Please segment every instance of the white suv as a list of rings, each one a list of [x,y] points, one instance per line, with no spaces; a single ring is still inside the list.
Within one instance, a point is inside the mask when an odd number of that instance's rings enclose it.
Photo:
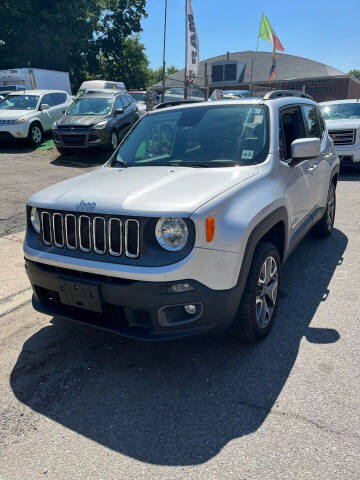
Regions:
[[[44,132],[51,131],[53,122],[57,121],[62,116],[64,111],[72,102],[72,97],[64,91],[46,90],[25,90],[11,93],[0,102],[0,139],[27,139],[33,145],[38,145],[42,142]]]
[[[38,310],[117,332],[129,337],[155,341],[226,330],[252,341],[263,338],[272,327],[278,305],[282,266],[290,253],[310,229],[322,236],[331,235],[335,213],[335,194],[340,162],[334,151],[316,103],[300,92],[274,91],[259,99],[233,100],[192,104],[162,109],[145,114],[135,125],[108,162],[100,169],[50,187],[32,196],[27,203],[27,231],[24,246],[26,270],[34,291],[33,305]]]
[[[339,156],[342,164],[352,165],[356,164],[360,165],[360,99],[353,99],[351,100],[340,100],[320,103],[322,114],[328,128],[330,137],[333,139],[335,150]]]

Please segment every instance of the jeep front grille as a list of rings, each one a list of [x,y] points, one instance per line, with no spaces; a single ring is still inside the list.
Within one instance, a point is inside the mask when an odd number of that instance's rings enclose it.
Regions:
[[[138,220],[134,219],[128,219],[124,220],[116,217],[106,218],[102,216],[92,216],[84,214],[78,214],[42,211],[41,214],[41,236],[43,244],[47,246],[53,246],[57,248],[64,248],[72,251],[79,250],[85,253],[93,252],[99,255],[107,254],[118,257],[124,254],[127,258],[138,258],[140,254],[140,225]]]
[[[353,145],[355,142],[356,134],[356,130],[352,129],[350,130],[330,130],[329,133],[330,137],[333,139],[334,145]]]

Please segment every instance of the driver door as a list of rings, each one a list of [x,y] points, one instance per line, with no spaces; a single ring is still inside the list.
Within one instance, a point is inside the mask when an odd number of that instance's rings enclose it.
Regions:
[[[316,200],[316,184],[312,169],[312,165],[309,160],[291,159],[291,144],[295,139],[307,137],[300,105],[283,108],[280,112],[280,124],[279,151],[281,166],[281,173],[284,177],[284,183],[287,187],[285,193],[288,204],[290,227],[290,242],[295,241],[297,236],[311,225],[312,221],[312,214]]]
[[[53,103],[50,94],[45,94],[42,98],[40,102],[40,110],[41,106],[45,104],[49,105],[49,108],[45,110],[41,110],[41,122],[43,127],[44,131],[48,131],[52,129],[52,125],[53,121],[52,112],[51,110],[53,106]]]

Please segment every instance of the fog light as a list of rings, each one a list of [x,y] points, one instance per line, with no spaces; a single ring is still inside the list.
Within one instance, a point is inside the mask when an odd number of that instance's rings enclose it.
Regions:
[[[197,310],[195,305],[193,304],[187,304],[189,305],[185,305],[184,308],[187,314],[192,315],[194,315],[195,314]]]
[[[172,293],[181,293],[191,291],[193,290],[193,287],[188,283],[177,283],[179,284],[174,284],[169,287],[169,292]]]

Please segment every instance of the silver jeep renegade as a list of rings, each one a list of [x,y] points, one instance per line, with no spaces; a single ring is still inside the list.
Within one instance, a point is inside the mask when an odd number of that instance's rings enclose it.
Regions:
[[[33,305],[37,310],[114,331],[132,338],[155,341],[226,331],[254,342],[268,334],[275,320],[281,282],[281,267],[290,253],[309,230],[323,237],[332,233],[335,213],[335,192],[339,170],[339,161],[317,105],[311,98],[299,92],[274,91],[262,98],[185,104],[148,113],[138,121],[106,164],[97,170],[44,189],[30,198],[27,205],[28,226],[24,246],[27,273],[33,288]]]

